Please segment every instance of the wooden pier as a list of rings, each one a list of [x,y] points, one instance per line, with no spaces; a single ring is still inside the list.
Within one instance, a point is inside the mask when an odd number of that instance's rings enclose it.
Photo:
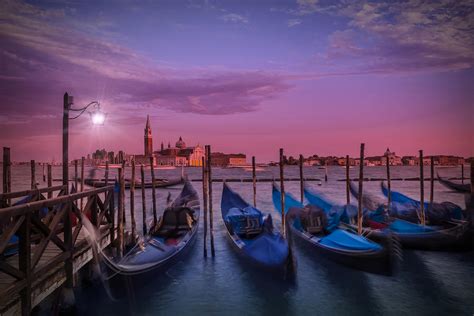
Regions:
[[[83,225],[81,216],[86,216],[94,226],[98,235],[98,246],[104,248],[114,240],[114,187],[112,185],[102,188],[64,195],[65,186],[55,186],[19,192],[13,192],[0,194],[0,216],[2,227],[0,238],[0,303],[0,315],[22,314],[28,315],[31,309],[64,284],[74,284],[74,274],[82,268],[93,259],[93,252],[86,238],[88,233]],[[24,203],[15,205],[13,201],[25,198],[29,199]],[[81,210],[81,198],[85,203]],[[14,236],[18,237],[16,242],[12,242]],[[2,255],[9,252],[10,256]]]

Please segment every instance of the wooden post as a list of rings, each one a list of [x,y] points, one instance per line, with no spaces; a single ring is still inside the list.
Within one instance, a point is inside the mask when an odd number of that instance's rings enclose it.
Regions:
[[[84,188],[84,166],[85,158],[83,157],[81,157],[81,185],[80,192],[83,192]],[[83,200],[81,197],[80,204],[80,208],[82,212],[83,209]]]
[[[125,161],[122,161],[121,165],[122,171],[123,169],[124,182],[125,184],[125,176],[126,170],[125,166]],[[127,223],[126,216],[126,208],[124,203],[124,212],[123,219],[124,225],[124,229],[125,231],[126,221]],[[125,189],[124,191],[124,202],[126,197],[125,193]],[[124,241],[124,247],[126,246],[125,243],[127,241]]]
[[[303,155],[300,154],[299,159],[299,167],[300,185],[300,198],[302,205],[304,201],[304,183],[303,166],[303,161],[304,163]]]
[[[470,223],[471,227],[471,232],[474,228],[474,160],[471,160],[470,163],[470,184],[471,190],[470,201],[470,205],[468,213],[468,219]]]
[[[432,209],[434,200],[434,158],[432,155],[430,158],[430,209]]]
[[[51,164],[48,164],[47,167],[47,183],[48,187],[51,187],[52,185],[52,168]],[[53,192],[48,192],[48,199],[52,198],[53,196]]]
[[[42,168],[43,182],[46,182],[46,178],[45,167],[45,163],[42,163]]]
[[[140,168],[141,174],[141,186],[142,206],[142,217],[143,233],[144,237],[147,233],[146,214],[146,204],[145,187],[145,183],[144,166],[142,163]]]
[[[424,201],[424,173],[423,154],[423,150],[419,150],[419,156],[420,176],[420,206],[421,220],[421,224],[425,226],[425,220]]]
[[[328,180],[328,173],[327,168],[328,166],[326,161],[325,166],[325,182],[329,181]]]
[[[349,205],[350,205],[350,162],[349,155],[346,155],[346,193],[346,204]]]
[[[212,169],[211,150],[211,146],[207,145],[207,166],[208,188],[208,195],[209,217],[209,226],[210,234],[211,250],[211,254],[213,258],[215,255],[214,241],[213,228],[213,209],[212,188]]]
[[[279,157],[280,177],[280,181],[281,199],[280,197],[281,207],[282,211],[281,212],[282,229],[283,235],[287,239],[286,230],[285,205],[285,199],[284,178],[284,165],[283,148],[280,148],[279,153]]]
[[[32,190],[36,188],[37,187],[36,183],[35,170],[35,160],[31,160],[30,164],[31,168],[31,188]]]
[[[108,185],[109,175],[109,163],[110,162],[106,161],[105,177],[105,183],[106,187]]]
[[[153,220],[153,228],[157,228],[156,227],[158,221],[157,217],[156,200],[156,193],[155,182],[154,165],[153,158],[151,155],[149,159],[150,161],[151,178],[152,184],[152,196]]]
[[[253,203],[255,208],[257,206],[256,197],[256,192],[257,190],[256,185],[257,187],[256,180],[256,167],[255,156],[252,156],[252,173],[253,191]]]
[[[24,274],[25,280],[25,284],[24,288],[20,291],[21,303],[21,311],[22,315],[30,315],[31,307],[31,285],[32,287],[31,268],[31,214],[27,212],[24,216],[25,218],[18,231],[19,241],[19,256],[18,260],[19,266],[19,270]]]
[[[390,210],[391,206],[391,201],[392,203],[391,196],[391,182],[390,165],[390,160],[388,154],[386,157],[386,166],[387,178],[388,196],[388,211]]]
[[[203,201],[204,223],[204,237],[203,250],[203,254],[206,259],[207,256],[207,234],[208,216],[207,212],[208,212],[208,190],[207,165],[206,161],[207,159],[207,146],[206,148],[205,155],[202,159],[202,181],[203,197]]]
[[[461,179],[463,185],[464,183],[464,163],[462,163],[461,166]]]
[[[79,193],[78,181],[78,159],[74,160],[74,187],[77,193],[78,191]],[[76,200],[76,204],[77,206],[77,202]]]
[[[8,147],[3,147],[3,193],[7,193],[11,192],[11,167],[10,152],[10,148]],[[10,199],[7,199],[7,201],[5,201],[9,207],[10,205]]]
[[[130,195],[130,206],[131,224],[131,228],[132,238],[135,238],[136,232],[135,210],[134,206],[135,194],[135,160],[136,159],[132,158],[131,165],[132,170],[131,171]]]
[[[125,188],[124,173],[122,168],[118,168],[118,174],[120,187],[118,199],[118,215],[117,219],[118,223],[118,255],[120,258],[123,256],[124,244],[124,223],[123,219],[124,215],[124,194]]]
[[[364,155],[365,145],[363,142],[360,146],[360,160],[359,177],[358,208],[358,235],[362,234],[362,223],[363,219],[362,216],[363,212],[362,210],[363,190],[363,185],[364,177],[363,173],[364,165]]]

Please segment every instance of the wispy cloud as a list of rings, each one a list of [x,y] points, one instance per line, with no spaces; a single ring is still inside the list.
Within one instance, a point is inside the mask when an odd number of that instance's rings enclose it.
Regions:
[[[303,22],[299,19],[291,19],[287,21],[288,28],[289,27],[293,27],[298,25],[302,23]]]
[[[227,14],[220,16],[220,19],[226,22],[239,23],[248,23],[248,19],[245,17],[241,15],[234,13],[230,13],[228,14]]]

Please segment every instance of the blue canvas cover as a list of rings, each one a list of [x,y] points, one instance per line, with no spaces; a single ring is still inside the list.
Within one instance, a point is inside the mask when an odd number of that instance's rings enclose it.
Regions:
[[[282,236],[281,234],[261,234],[260,236],[250,242],[244,249],[247,254],[259,262],[264,263],[268,265],[273,265],[277,266],[280,265],[287,259],[289,252],[288,244]]]
[[[243,209],[235,207],[228,210],[227,214],[225,217],[225,221],[231,225],[233,229],[236,234],[244,234],[248,228],[258,228],[262,226],[263,222],[263,216],[261,212],[257,209],[253,207],[249,206]],[[258,227],[248,227],[249,223],[248,218],[256,219]],[[254,225],[252,220],[249,225]]]
[[[402,220],[397,219],[390,224],[389,228],[393,231],[399,233],[421,233],[425,232],[434,231],[434,229],[428,226],[425,226],[417,224]]]
[[[369,240],[364,237],[354,234],[344,230],[337,229],[330,234],[320,239],[319,243],[329,247],[336,248],[342,250],[354,251],[355,250],[373,250],[375,251],[383,249],[380,245]]]

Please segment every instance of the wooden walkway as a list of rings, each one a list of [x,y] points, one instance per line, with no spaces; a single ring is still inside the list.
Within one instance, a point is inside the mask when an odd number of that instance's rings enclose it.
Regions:
[[[106,187],[72,194],[64,194],[66,186],[59,186],[25,191],[0,194],[0,254],[11,252],[16,253],[11,256],[0,255],[0,315],[29,315],[32,308],[38,304],[62,285],[71,290],[74,284],[74,274],[93,259],[93,251],[86,238],[88,233],[81,221],[87,217],[98,235],[98,246],[102,249],[106,247],[115,239],[114,198],[114,185]],[[12,200],[25,199],[22,204],[12,205]],[[57,195],[53,198],[53,191],[58,191]],[[43,193],[47,193],[49,198],[44,197]],[[14,241],[13,235],[18,238]]]

